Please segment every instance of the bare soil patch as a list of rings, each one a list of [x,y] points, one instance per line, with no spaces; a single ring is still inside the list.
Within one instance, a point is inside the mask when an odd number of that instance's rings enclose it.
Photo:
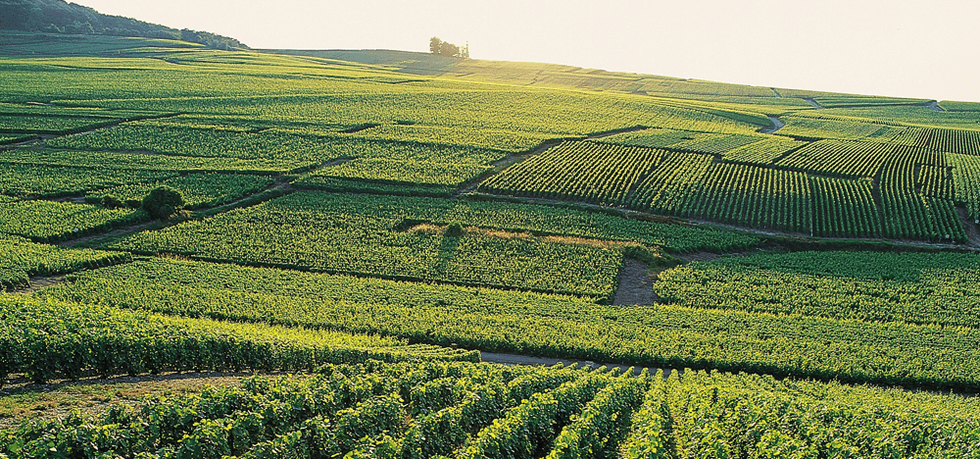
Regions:
[[[30,294],[42,289],[57,285],[63,282],[66,275],[61,273],[60,275],[46,276],[34,276],[30,277],[30,285],[25,288],[16,290],[12,293],[25,294]]]
[[[811,97],[805,97],[802,99],[812,106],[817,109],[824,109],[824,107],[820,105]]]
[[[773,123],[773,126],[769,128],[763,128],[758,132],[765,134],[772,134],[785,126],[785,123],[784,123],[776,117],[772,116],[768,116],[769,120]]]
[[[974,219],[969,216],[965,208],[957,208],[957,212],[961,222],[967,234],[970,245],[975,246],[980,246],[980,229]]]
[[[646,264],[635,259],[625,258],[623,267],[620,272],[618,287],[615,293],[613,303],[615,305],[652,305],[659,301],[659,297],[654,292],[652,286],[656,279],[656,273],[652,272]]]

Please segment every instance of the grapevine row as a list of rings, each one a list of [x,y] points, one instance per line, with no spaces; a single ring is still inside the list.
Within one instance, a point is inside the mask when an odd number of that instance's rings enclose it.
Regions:
[[[42,197],[49,198],[82,193],[103,188],[162,180],[173,177],[176,173],[170,172],[143,170],[130,170],[100,167],[95,168],[67,167],[7,163],[0,165],[0,193],[8,195]],[[6,151],[3,156],[9,156]]]
[[[673,153],[666,156],[661,164],[646,177],[638,186],[634,194],[628,202],[629,207],[669,215],[682,215],[685,211],[685,204],[696,191],[696,185],[707,172],[713,160],[712,156],[692,153]]]
[[[735,225],[766,229],[776,229],[784,231],[804,231],[808,228],[810,219],[808,202],[811,194],[804,173],[734,164],[715,163],[702,180],[702,189],[686,216],[696,216]]]
[[[329,365],[318,374],[298,379],[246,378],[240,387],[209,388],[201,393],[150,400],[138,409],[116,406],[95,415],[73,414],[63,420],[29,423],[0,434],[0,452],[14,459],[57,453],[71,457],[92,450],[125,457],[224,457],[261,458],[380,457],[414,459],[428,457],[562,458],[567,457],[783,457],[820,457],[843,454],[855,458],[901,457],[906,458],[975,457],[976,401],[944,395],[895,393],[884,389],[776,379],[770,377],[686,371],[682,376],[644,373],[628,380],[614,373],[563,368],[512,368],[482,364],[422,362],[386,364],[372,361],[356,365]],[[457,380],[459,398],[433,415],[409,416],[422,408],[416,399],[406,397],[431,380]],[[535,389],[523,400],[512,401],[521,381],[529,378],[567,382]]]
[[[955,197],[957,202],[965,204],[968,213],[975,222],[980,220],[980,157],[954,154],[949,154],[949,159],[952,170],[953,187],[955,191]]]
[[[873,197],[871,181],[866,179],[852,180],[818,177],[814,176],[809,179],[813,195],[814,210],[812,234],[816,236],[833,237],[880,237],[882,233],[881,220]]]
[[[919,167],[919,171],[915,186],[920,189],[920,193],[924,196],[949,200],[953,200],[953,183],[949,169],[944,167],[939,167],[928,164],[923,164]]]
[[[101,232],[116,227],[138,223],[147,219],[147,215],[143,210],[121,209],[109,209],[94,205],[65,202],[34,200],[23,200],[0,204],[0,233],[22,236],[40,242],[53,242],[82,236],[96,232]]]
[[[584,243],[530,235],[499,235],[495,231],[468,230],[458,235],[442,234],[441,230],[399,228],[402,222],[423,217],[423,221],[450,224],[443,213],[454,205],[454,201],[410,198],[400,201],[385,197],[366,197],[314,192],[298,192],[250,208],[236,209],[207,220],[190,221],[158,231],[146,231],[116,243],[111,247],[146,254],[162,252],[176,253],[206,260],[229,261],[244,264],[399,279],[440,281],[468,285],[516,288],[611,298],[624,254],[622,244]],[[399,202],[422,207],[418,213],[411,207],[397,207]],[[375,203],[374,207],[349,206],[356,202]]]
[[[700,308],[695,294],[690,298],[663,295],[667,302],[653,306],[620,307],[599,305],[590,299],[538,293],[417,284],[378,280],[360,281],[347,277],[183,262],[151,265],[136,263],[74,276],[74,282],[49,291],[51,295],[67,301],[103,304],[175,314],[265,322],[402,336],[417,342],[490,351],[614,362],[619,361],[660,368],[705,367],[863,382],[971,389],[980,386],[976,376],[980,365],[980,330],[944,326],[938,323],[962,323],[966,319],[949,316],[949,307],[933,305],[928,295],[898,309],[913,308],[921,318],[905,323],[890,321],[879,322],[795,314],[758,314],[780,305],[769,300],[774,294],[763,284],[745,288],[742,295],[721,294],[717,297],[736,302],[729,308]],[[844,272],[850,263],[819,264],[820,257],[812,257],[830,291],[846,291],[851,285],[844,279],[822,273]],[[920,284],[898,285],[879,295],[900,295],[903,288],[938,291],[933,285],[944,277]],[[973,292],[962,290],[948,293],[967,302]],[[971,279],[969,273],[949,273],[950,279]],[[910,357],[896,360],[889,357],[897,352]],[[904,264],[918,263],[914,254]]]
[[[132,260],[128,253],[121,253],[57,247],[36,243],[20,237],[0,235],[0,251],[4,256],[0,261],[0,291],[31,286],[29,277],[37,275],[46,276],[66,273],[83,269],[99,267]]]
[[[847,142],[832,140],[822,140],[808,145],[796,151],[779,161],[779,165],[801,170],[856,177],[870,177],[874,176],[882,164],[890,155],[893,147],[889,144],[866,142]]]
[[[880,183],[882,199],[882,209],[885,222],[884,233],[887,237],[899,239],[909,239],[930,240],[938,242],[965,242],[967,238],[951,201],[946,199],[923,196],[916,191],[915,169],[921,163],[921,149],[903,149],[896,153],[882,168]]]
[[[727,151],[723,154],[723,159],[730,161],[763,164],[770,164],[787,152],[805,145],[807,143],[781,137],[772,137]]]
[[[863,252],[835,253],[796,252],[787,254],[754,256],[707,263],[693,263],[660,272],[654,291],[665,301],[693,308],[714,308],[778,314],[795,314],[830,318],[967,327],[980,330],[980,290],[974,286],[980,276],[980,258],[973,254],[936,253],[918,254]],[[734,291],[741,292],[736,298],[725,294]]]
[[[928,148],[937,151],[970,155],[980,155],[980,131],[972,130],[950,129],[936,129],[926,129],[917,141],[916,146]]]
[[[349,363],[363,361],[370,358],[392,360],[439,358],[475,360],[478,353],[411,345],[400,339],[322,330],[299,329],[259,324],[241,324],[158,315],[139,311],[126,311],[109,306],[87,305],[48,300],[40,301],[26,296],[0,295],[0,316],[4,317],[5,328],[0,329],[0,384],[11,374],[22,374],[38,384],[54,379],[76,379],[88,375],[103,376],[181,371],[312,370],[325,363]]]

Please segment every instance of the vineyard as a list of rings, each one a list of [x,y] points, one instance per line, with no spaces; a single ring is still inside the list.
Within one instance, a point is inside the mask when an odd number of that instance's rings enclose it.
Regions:
[[[26,425],[0,437],[11,457],[31,457],[52,450],[68,455],[81,454],[89,448],[120,456],[269,458],[274,457],[525,457],[576,458],[591,454],[628,458],[651,457],[817,457],[820,451],[860,458],[889,457],[975,457],[976,401],[925,394],[909,395],[874,388],[781,381],[766,377],[699,372],[665,375],[644,372],[638,377],[604,369],[499,367],[469,363],[386,363],[370,361],[354,365],[329,365],[301,380],[256,377],[245,380],[240,387],[216,388],[197,394],[158,399],[137,409],[118,407],[96,416],[75,415],[63,420]]]
[[[811,230],[813,235],[828,237],[845,237],[852,236],[868,238],[880,237],[882,233],[882,222],[877,212],[874,200],[872,182],[865,179],[851,180],[820,177],[812,177],[810,183],[813,194],[813,226]]]
[[[777,137],[769,138],[731,149],[724,152],[723,159],[733,162],[742,162],[760,164],[766,164],[773,163],[789,152],[806,145],[806,143],[794,140]]]
[[[424,195],[451,196],[460,185],[492,169],[491,167],[481,164],[449,163],[378,158],[362,158],[343,162],[337,165],[318,170],[297,181],[298,186],[329,191],[358,191],[373,186],[394,185],[411,186],[413,191],[407,195]],[[427,188],[430,192],[417,192]]]
[[[669,292],[689,285],[674,279],[674,271],[685,274],[687,267],[662,272],[664,279],[653,287],[668,300],[653,306],[605,306],[578,296],[375,279],[195,262],[144,261],[73,275],[69,283],[42,293],[59,300],[198,317],[341,330],[403,337],[414,342],[498,352],[612,362],[627,362],[654,368],[718,368],[730,371],[760,372],[854,382],[966,390],[980,389],[978,376],[980,333],[976,328],[945,327],[977,316],[972,307],[945,319],[958,298],[969,298],[976,293],[954,284],[932,299],[937,283],[977,276],[976,261],[971,257],[948,258],[966,268],[931,274],[928,270],[945,260],[911,254],[898,261],[918,264],[931,281],[904,273],[905,283],[869,284],[856,291],[855,282],[832,274],[815,273],[807,284],[787,286],[787,296],[798,289],[810,292],[797,301],[806,306],[808,297],[824,298],[826,314],[805,314],[790,308],[776,311],[768,299],[776,295],[757,280],[711,284],[708,291],[739,306],[705,307],[714,297],[701,298],[696,288],[686,296]],[[843,270],[850,260],[806,254],[788,259],[826,271]],[[845,292],[869,292],[854,299],[857,304],[882,305],[881,313],[850,314]],[[940,317],[903,322],[874,320],[903,312],[916,317]],[[873,297],[901,295],[914,288],[920,293],[915,303]],[[874,263],[876,252],[853,258],[856,266]],[[800,282],[800,278],[774,270],[774,281]],[[719,293],[734,288],[757,292],[733,297]],[[829,294],[811,292],[804,287],[824,285]],[[914,359],[891,358],[900,355],[915,355]]]
[[[0,132],[7,134],[25,133],[42,134],[63,134],[83,131],[115,124],[119,120],[110,120],[99,118],[70,117],[17,115],[0,115],[0,125],[4,128]]]
[[[968,213],[975,221],[980,220],[980,157],[964,155],[955,155],[951,154],[947,156],[952,169],[952,178],[954,183],[952,187],[955,192],[955,201],[965,204]]]
[[[0,458],[67,457],[351,457],[398,458],[979,457],[980,327],[980,110],[977,103],[881,97],[730,84],[549,65],[458,59],[396,51],[287,51],[217,50],[179,41],[72,35],[72,47],[59,34],[0,32],[0,96]],[[180,388],[159,397],[82,401],[123,381],[135,389],[168,380]],[[532,363],[563,361],[563,366],[499,365],[489,361]],[[222,385],[206,388],[185,382],[214,376]],[[62,406],[48,392],[68,393]]]
[[[207,221],[196,221],[159,231],[141,233],[111,247],[147,254],[163,252],[189,255],[199,259],[229,261],[258,266],[276,266],[325,272],[369,275],[387,278],[442,281],[471,285],[524,288],[539,291],[570,293],[607,298],[611,296],[624,251],[618,244],[588,243],[571,243],[530,235],[508,235],[471,228],[455,237],[436,227],[400,228],[399,224],[429,216],[437,218],[441,202],[428,206],[426,200],[414,200],[420,211],[415,213],[411,206],[396,206],[389,199],[369,206],[370,199],[312,192],[292,194],[248,209],[236,209]]]
[[[296,172],[309,169],[310,162],[264,159],[218,158],[162,155],[130,152],[99,152],[56,150],[38,150],[19,149],[4,151],[4,160],[17,167],[30,166],[49,166],[35,168],[25,180],[37,177],[42,180],[51,180],[55,178],[66,181],[79,174],[90,174],[97,178],[99,173],[117,177],[126,174],[139,177],[147,171],[155,177],[148,180],[163,176],[172,176],[179,172],[245,173],[263,175],[286,172]],[[131,182],[122,178],[116,178],[117,184]],[[91,188],[100,188],[100,184],[96,182]],[[102,172],[97,169],[107,169],[111,172]],[[63,174],[68,176],[61,178]]]
[[[874,175],[886,158],[890,156],[891,148],[886,144],[824,140],[813,143],[796,151],[779,161],[780,166],[826,174],[853,177],[870,177]]]
[[[722,156],[676,150],[612,145],[590,142],[565,142],[482,181],[478,189],[482,193],[597,204],[756,229],[837,238],[885,238],[962,244],[968,241],[966,226],[972,223],[960,220],[955,207],[963,204],[974,216],[977,199],[972,193],[972,183],[964,178],[971,174],[971,156],[947,154],[929,149],[883,143],[825,140],[809,143],[772,139],[734,148]],[[758,152],[748,149],[759,144]]]
[[[638,146],[658,148],[670,148],[675,150],[690,151],[718,154],[766,139],[765,137],[757,135],[735,134],[718,134],[688,131],[683,131],[654,128],[632,132],[622,133],[600,138],[600,142],[629,146]]]
[[[624,203],[635,183],[662,160],[663,151],[652,149],[607,146],[589,142],[566,142],[543,155],[538,155],[484,182],[480,188],[488,192],[512,191],[516,194],[554,199],[581,198],[590,203],[615,205]]]
[[[0,191],[9,196],[58,197],[119,185],[132,184],[166,179],[176,175],[168,171],[114,169],[101,167],[92,168],[65,167],[14,163],[0,164]],[[7,157],[5,151],[4,159],[11,160]]]
[[[404,340],[339,332],[303,330],[266,325],[238,324],[197,319],[162,316],[93,305],[85,305],[3,296],[0,300],[0,308],[8,325],[0,335],[2,350],[0,376],[4,381],[10,373],[21,373],[38,384],[54,379],[76,379],[87,373],[102,375],[157,373],[163,371],[242,370],[312,370],[325,363],[354,363],[369,359],[406,360],[423,356],[434,359],[473,360],[478,353],[406,344]]]

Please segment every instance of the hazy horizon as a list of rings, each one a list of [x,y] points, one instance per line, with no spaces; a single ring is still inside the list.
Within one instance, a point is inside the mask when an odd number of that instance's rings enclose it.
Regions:
[[[473,59],[552,63],[589,68],[775,87],[942,100],[980,101],[980,66],[972,56],[972,46],[980,41],[980,30],[973,23],[980,14],[980,3],[960,1],[919,2],[905,1],[805,1],[782,6],[760,1],[609,1],[598,7],[592,2],[547,0],[530,3],[510,0],[494,2],[417,1],[413,2],[367,1],[346,3],[285,0],[276,3],[172,0],[73,0],[102,12],[180,28],[203,30],[233,37],[253,48],[278,49],[389,49],[426,52],[432,35],[461,46],[468,41]]]

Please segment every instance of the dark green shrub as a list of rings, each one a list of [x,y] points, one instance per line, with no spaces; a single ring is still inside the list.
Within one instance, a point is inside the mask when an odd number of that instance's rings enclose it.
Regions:
[[[449,224],[446,228],[444,235],[447,237],[460,237],[464,235],[465,231],[462,226],[458,221],[453,223]]]
[[[183,197],[180,192],[166,185],[163,185],[152,190],[142,201],[141,207],[152,217],[158,219],[165,219],[176,213],[183,207],[185,203]]]
[[[120,208],[127,207],[127,203],[112,195],[107,195],[101,198],[100,203],[103,207],[110,208]]]

